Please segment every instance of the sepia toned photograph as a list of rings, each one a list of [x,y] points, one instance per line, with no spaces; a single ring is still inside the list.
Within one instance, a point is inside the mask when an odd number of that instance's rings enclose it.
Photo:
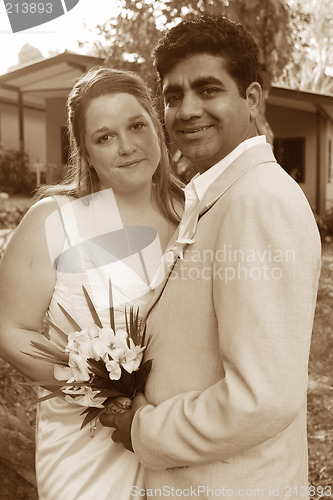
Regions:
[[[135,498],[232,498],[329,500],[333,495],[333,0],[21,0],[13,2],[2,1],[0,7],[0,499],[9,500],[128,500]]]

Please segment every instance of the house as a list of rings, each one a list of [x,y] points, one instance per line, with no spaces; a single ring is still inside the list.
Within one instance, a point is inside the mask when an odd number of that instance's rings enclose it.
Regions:
[[[29,64],[0,76],[0,145],[6,149],[24,149],[29,156],[31,168],[36,171],[37,183],[44,182],[50,183],[58,181],[63,178],[68,155],[68,140],[66,132],[66,99],[76,80],[93,66],[101,65],[104,60],[94,57],[77,54],[66,51],[61,54]]]
[[[272,86],[266,106],[266,118],[274,133],[274,154],[282,166],[295,178],[302,188],[315,212],[321,215],[333,205],[333,95],[325,95],[282,88]]]
[[[66,115],[65,104],[67,96],[76,79],[90,68],[103,63],[102,59],[66,51],[59,55],[30,64],[0,76],[0,144],[6,148],[24,148],[30,158],[31,168],[35,170],[37,183],[44,182],[56,182],[64,176],[68,154],[68,142],[66,132]],[[266,116],[274,134],[274,152],[279,162],[300,185],[314,210],[321,215],[333,204],[333,95],[326,95],[283,88],[273,86],[266,103]]]

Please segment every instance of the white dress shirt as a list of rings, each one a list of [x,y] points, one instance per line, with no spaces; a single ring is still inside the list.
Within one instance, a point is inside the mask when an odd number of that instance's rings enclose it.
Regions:
[[[256,145],[265,143],[267,138],[263,135],[247,139],[241,143],[225,157],[216,164],[201,174],[198,173],[189,183],[185,188],[185,206],[183,215],[181,220],[177,239],[177,243],[191,243],[192,241],[185,232],[198,204],[201,200],[209,187],[225,169],[229,167],[237,157],[247,150]]]

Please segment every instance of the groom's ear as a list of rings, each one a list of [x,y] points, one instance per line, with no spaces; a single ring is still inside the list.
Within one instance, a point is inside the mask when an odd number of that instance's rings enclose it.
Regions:
[[[260,106],[262,99],[262,90],[260,84],[257,82],[252,82],[248,87],[246,90],[246,99],[248,103],[249,113],[250,111],[250,116],[254,119],[256,118],[259,112]]]

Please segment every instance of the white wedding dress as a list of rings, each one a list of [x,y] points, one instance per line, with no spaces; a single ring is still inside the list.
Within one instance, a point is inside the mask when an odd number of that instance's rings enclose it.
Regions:
[[[124,326],[125,305],[139,306],[142,316],[148,304],[159,273],[162,253],[157,232],[151,228],[137,227],[124,229],[112,190],[105,190],[88,197],[76,200],[61,196],[55,196],[60,209],[50,217],[46,224],[47,238],[51,257],[57,268],[57,278],[48,313],[51,321],[65,332],[73,330],[57,303],[61,304],[82,328],[93,323],[82,289],[83,284],[93,301],[103,325],[110,325],[109,314],[109,280],[111,278],[116,327]],[[103,427],[97,420],[93,438],[91,424],[79,429],[84,418],[81,414],[84,408],[67,402],[60,396],[38,404],[36,430],[36,467],[39,499],[46,500],[126,500],[132,498],[132,487],[143,488],[143,471],[134,454],[124,449],[122,445],[114,443],[111,439],[113,429]],[[59,257],[57,249],[60,231],[64,240],[64,228],[66,236],[65,246]],[[59,343],[58,334],[51,327],[50,338]],[[47,394],[46,390],[40,389],[40,396]]]

